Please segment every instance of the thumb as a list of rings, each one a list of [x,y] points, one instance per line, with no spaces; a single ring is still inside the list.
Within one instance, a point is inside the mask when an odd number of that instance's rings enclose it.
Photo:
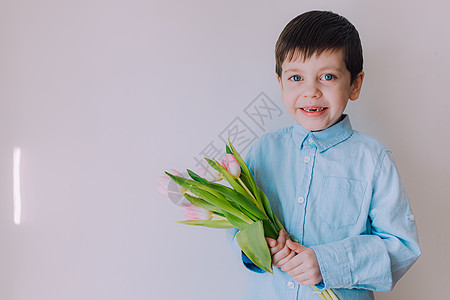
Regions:
[[[286,244],[288,247],[289,248],[297,253],[300,253],[307,249],[308,248],[298,243],[292,242],[291,240],[287,240],[286,243]]]

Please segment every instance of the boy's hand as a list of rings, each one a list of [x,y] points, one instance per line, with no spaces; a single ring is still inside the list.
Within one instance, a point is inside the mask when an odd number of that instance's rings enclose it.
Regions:
[[[294,257],[296,253],[287,246],[286,241],[288,238],[288,234],[284,230],[280,230],[279,236],[277,240],[270,238],[265,238],[268,244],[272,259],[272,265],[276,267],[280,267]]]
[[[319,267],[316,255],[312,249],[304,246],[298,243],[287,240],[286,245],[289,249],[296,253],[295,257],[284,263],[281,267],[281,269],[291,275],[295,281],[301,285],[314,285],[320,283],[323,279]]]

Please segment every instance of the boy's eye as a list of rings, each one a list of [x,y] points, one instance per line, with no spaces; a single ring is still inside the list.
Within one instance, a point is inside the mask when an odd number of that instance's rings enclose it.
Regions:
[[[302,79],[302,77],[298,75],[294,75],[289,78],[290,79],[294,81],[301,81]]]
[[[326,74],[322,76],[321,79],[324,80],[329,81],[335,78],[335,76],[331,74]]]

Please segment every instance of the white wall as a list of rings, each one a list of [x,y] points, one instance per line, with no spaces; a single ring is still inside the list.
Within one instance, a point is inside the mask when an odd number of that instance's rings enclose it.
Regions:
[[[329,9],[344,15],[357,26],[363,41],[366,77],[361,98],[348,108],[354,127],[377,138],[393,150],[416,215],[423,255],[391,293],[378,293],[377,299],[438,299],[442,292],[450,293],[449,227],[450,163],[447,153],[450,143],[448,77],[450,45],[447,22],[449,6],[446,1],[280,1],[104,1],[0,0],[0,299],[23,300],[214,299],[236,299],[243,289],[246,273],[232,254],[224,236],[219,231],[182,226],[173,222],[182,218],[181,211],[155,192],[156,181],[161,172],[169,168],[194,168],[195,158],[211,142],[218,143],[220,134],[237,116],[257,134],[292,123],[287,113],[275,116],[259,129],[243,111],[262,91],[282,109],[274,73],[273,48],[278,35],[289,20],[302,12],[312,9]],[[12,217],[12,149],[17,146],[22,148],[22,224],[14,225]]]

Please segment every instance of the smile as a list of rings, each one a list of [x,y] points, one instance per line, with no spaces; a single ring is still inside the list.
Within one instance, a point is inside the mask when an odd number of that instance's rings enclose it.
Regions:
[[[323,109],[327,109],[325,107],[315,108],[308,108],[304,107],[306,108],[300,108],[303,110],[307,112],[319,112],[325,110]]]

